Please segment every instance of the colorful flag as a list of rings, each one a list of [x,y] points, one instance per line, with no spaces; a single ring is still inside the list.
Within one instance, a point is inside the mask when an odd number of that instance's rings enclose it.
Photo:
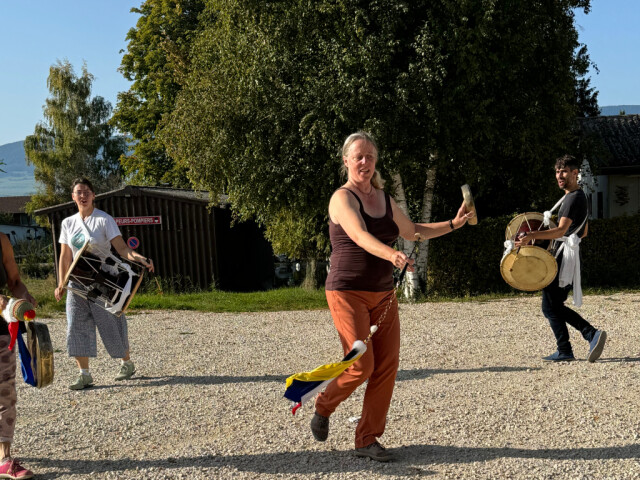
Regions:
[[[323,365],[311,371],[307,372],[297,373],[287,378],[286,383],[286,389],[284,397],[292,401],[292,414],[295,414],[298,408],[312,398],[326,386],[359,359],[366,351],[366,345],[360,340],[355,341],[351,350],[340,362]]]
[[[296,411],[305,403],[312,398],[326,386],[359,359],[366,351],[366,345],[377,330],[380,324],[386,316],[386,310],[385,313],[378,321],[375,325],[371,325],[369,335],[364,341],[360,340],[355,341],[350,352],[345,356],[341,362],[324,365],[317,368],[309,372],[298,373],[287,378],[286,383],[286,389],[284,397],[292,401],[292,414],[295,415]],[[396,293],[401,284],[409,264],[407,261],[404,266],[396,282],[393,294],[390,298],[387,310],[396,297]],[[416,233],[415,236],[416,240],[409,258],[410,259],[414,256],[421,240],[420,234]]]

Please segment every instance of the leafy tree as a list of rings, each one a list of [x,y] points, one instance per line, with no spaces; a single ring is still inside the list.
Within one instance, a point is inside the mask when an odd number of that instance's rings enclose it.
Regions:
[[[339,146],[347,134],[359,129],[369,130],[377,137],[381,151],[379,166],[397,198],[406,198],[406,210],[417,221],[450,218],[461,201],[459,185],[468,182],[486,203],[485,215],[546,204],[552,190],[545,189],[552,159],[568,145],[572,121],[578,113],[576,86],[586,71],[586,51],[580,51],[573,22],[573,8],[589,8],[589,0],[511,2],[506,0],[376,1],[296,1],[219,0],[207,2],[206,22],[192,52],[192,67],[161,135],[171,154],[188,168],[191,182],[216,192],[226,192],[240,217],[254,217],[265,226],[276,251],[315,258],[328,254],[326,207],[331,194],[338,185]],[[427,249],[423,247],[420,262],[424,277]]]
[[[25,207],[30,214],[37,209],[68,201],[71,197],[71,183],[75,177],[84,176],[91,180],[98,193],[118,187],[121,183],[121,170],[119,158],[126,149],[124,138],[113,136],[112,128],[107,122],[111,113],[111,104],[99,96],[91,98],[91,89],[93,77],[88,71],[85,64],[82,68],[82,75],[77,77],[70,63],[66,60],[51,66],[47,82],[50,94],[43,109],[45,121],[37,124],[33,135],[27,136],[24,145],[27,161],[35,166],[34,176],[39,186],[38,192]]]
[[[203,0],[146,0],[139,9],[134,7],[131,11],[141,15],[137,23],[127,34],[128,46],[122,60],[120,70],[126,79],[133,82],[128,91],[119,93],[117,104],[111,123],[121,131],[130,134],[133,138],[131,155],[122,158],[122,165],[132,182],[142,184],[169,184],[176,187],[188,186],[184,168],[176,164],[157,137],[158,126],[163,116],[173,110],[176,96],[188,71],[190,62],[189,54],[193,37],[198,27],[198,17],[203,7]]]
[[[575,89],[576,95],[575,101],[578,107],[578,117],[585,117],[600,116],[600,111],[597,98],[599,93],[591,86],[591,78],[584,77],[590,66],[598,73],[599,71],[597,67],[590,59],[585,45],[581,45],[578,49],[575,56],[575,62],[574,73],[576,80],[576,85]]]

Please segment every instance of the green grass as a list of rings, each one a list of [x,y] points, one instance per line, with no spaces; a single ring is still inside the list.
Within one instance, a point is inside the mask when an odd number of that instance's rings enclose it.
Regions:
[[[138,293],[134,298],[130,307],[130,311],[151,310],[187,310],[207,312],[248,312],[327,309],[327,304],[323,288],[315,291],[288,287],[266,291],[244,293],[216,291],[185,293],[180,294]],[[45,279],[24,278],[24,280],[30,292],[38,302],[38,316],[47,317],[63,314],[65,310],[65,301],[56,302],[53,293],[56,283],[54,278],[51,276]],[[487,302],[510,298],[540,296],[540,292],[526,293],[513,291],[512,293],[488,294],[469,297],[422,297],[416,303],[437,302],[464,302],[468,301]],[[636,289],[585,288],[582,295],[610,295],[619,293],[640,291]]]
[[[300,288],[282,288],[267,291],[242,293],[215,291],[178,294],[139,294],[134,297],[130,309],[136,310],[145,309],[192,310],[207,312],[248,312],[271,311],[327,309],[327,305],[324,290],[311,291]]]
[[[56,286],[56,281],[54,277],[50,276],[45,279],[31,278],[23,276],[22,280],[26,285],[31,295],[35,297],[38,303],[37,314],[40,317],[50,317],[65,312],[65,304],[64,299],[57,303],[54,296],[54,290]]]
[[[155,309],[162,310],[190,310],[208,312],[246,312],[325,309],[327,305],[323,289],[312,291],[299,288],[281,288],[268,291],[243,293],[215,291],[175,294],[145,293],[138,293],[134,298],[129,308],[130,311]],[[38,316],[45,317],[55,316],[65,312],[65,301],[56,302],[53,294],[56,284],[55,278],[51,276],[45,279],[27,278],[22,279],[38,302]]]

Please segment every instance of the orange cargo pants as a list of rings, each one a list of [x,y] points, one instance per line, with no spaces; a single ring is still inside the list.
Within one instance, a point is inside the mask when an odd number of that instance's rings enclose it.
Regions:
[[[384,433],[387,414],[392,395],[399,363],[400,329],[397,299],[393,296],[393,300],[378,330],[367,345],[367,351],[358,361],[327,386],[326,390],[318,396],[315,405],[316,412],[323,416],[329,417],[341,402],[347,398],[360,385],[368,379],[361,417],[356,429],[355,448],[361,448],[372,443]],[[326,291],[328,304],[345,353],[350,351],[355,340],[365,340],[369,333],[370,326],[375,324],[385,312],[394,291],[380,292],[350,291]]]

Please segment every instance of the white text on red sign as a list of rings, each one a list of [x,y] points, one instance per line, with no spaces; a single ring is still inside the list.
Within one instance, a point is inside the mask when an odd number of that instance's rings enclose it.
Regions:
[[[161,216],[141,216],[139,217],[114,217],[116,224],[120,226],[127,225],[161,225]]]

